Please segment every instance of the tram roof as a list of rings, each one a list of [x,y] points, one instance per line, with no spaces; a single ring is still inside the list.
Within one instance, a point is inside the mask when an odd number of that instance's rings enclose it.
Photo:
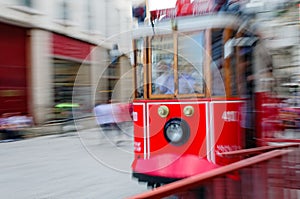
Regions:
[[[242,23],[241,19],[237,15],[223,14],[210,14],[212,15],[199,16],[177,17],[172,21],[171,19],[158,22],[154,24],[154,28],[150,25],[140,25],[135,29],[133,29],[133,37],[136,38],[150,36],[156,35],[171,34],[173,31],[172,26],[172,22],[176,23],[178,33],[179,32],[185,32],[202,30],[214,28],[221,28],[230,27],[234,29],[239,28]]]

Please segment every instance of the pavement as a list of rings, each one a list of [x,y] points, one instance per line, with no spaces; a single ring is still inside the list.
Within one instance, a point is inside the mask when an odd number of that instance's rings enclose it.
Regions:
[[[33,138],[8,142],[0,144],[0,156],[1,160],[0,169],[0,186],[1,198],[15,199],[40,198],[99,198],[116,199],[125,198],[147,190],[146,184],[140,184],[131,178],[131,165],[133,157],[133,144],[130,134],[133,126],[125,125],[120,129],[111,129],[89,128],[76,131],[71,131],[62,133],[51,132],[52,135],[32,137]]]

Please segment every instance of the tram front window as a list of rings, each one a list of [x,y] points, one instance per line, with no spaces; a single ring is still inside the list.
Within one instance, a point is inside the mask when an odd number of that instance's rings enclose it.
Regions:
[[[152,94],[156,95],[160,95],[162,94],[166,95],[174,94],[174,42],[173,35],[166,35],[162,36],[157,36],[152,39],[151,44],[151,50],[152,69],[151,74],[152,90]]]
[[[203,72],[203,59],[205,51],[204,46],[204,32],[204,31],[186,34],[179,34],[178,39],[178,94],[198,94],[204,93]]]
[[[152,92],[153,97],[157,97],[159,95],[168,95],[172,97],[178,97],[190,94],[204,94],[203,63],[205,51],[204,44],[204,32],[197,32],[195,33],[172,35],[156,36],[151,41],[151,58],[152,62],[151,73]]]

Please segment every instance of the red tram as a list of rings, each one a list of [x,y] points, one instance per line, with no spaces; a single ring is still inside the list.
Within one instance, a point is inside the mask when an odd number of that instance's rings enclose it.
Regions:
[[[226,14],[213,15],[186,17],[178,17],[174,20],[165,20],[152,27],[140,27],[134,31],[134,65],[135,97],[133,103],[134,141],[134,160],[132,164],[133,177],[153,187],[214,169],[229,163],[226,159],[220,157],[217,153],[236,150],[252,146],[254,132],[260,137],[260,132],[254,130],[255,126],[260,125],[264,117],[256,110],[254,115],[255,106],[253,96],[259,97],[258,105],[267,93],[268,87],[257,83],[270,77],[270,72],[264,50],[260,50],[260,42],[257,36],[248,30],[242,27],[243,21],[237,16]]]

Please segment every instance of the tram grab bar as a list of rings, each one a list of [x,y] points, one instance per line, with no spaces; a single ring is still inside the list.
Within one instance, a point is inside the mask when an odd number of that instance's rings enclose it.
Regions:
[[[256,155],[265,152],[278,149],[281,149],[293,147],[300,147],[300,143],[294,143],[292,144],[277,145],[267,146],[263,146],[254,148],[244,149],[227,152],[218,153],[219,156],[224,157],[230,158],[234,158],[238,156],[245,156]]]

